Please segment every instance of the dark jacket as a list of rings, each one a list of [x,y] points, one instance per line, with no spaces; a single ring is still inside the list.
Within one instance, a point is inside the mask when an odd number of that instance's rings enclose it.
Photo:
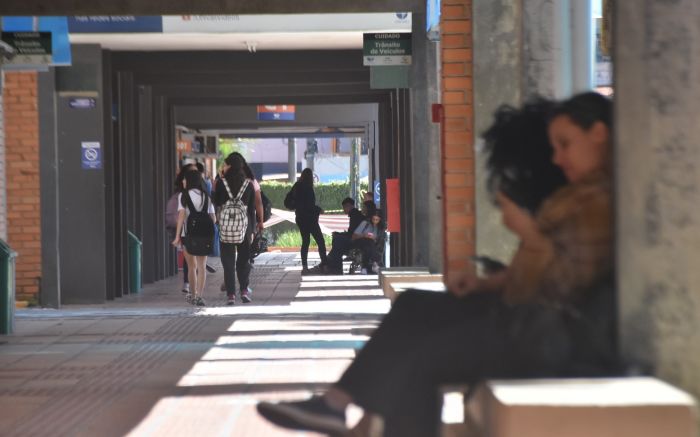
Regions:
[[[315,194],[312,185],[303,184],[297,181],[293,186],[296,209],[295,210],[296,217],[304,221],[311,220],[317,220],[320,210],[317,206]]]
[[[248,223],[247,234],[251,234],[254,230],[256,221],[255,200],[255,194],[252,182],[250,181],[241,198],[242,203],[247,206],[248,216]],[[213,200],[215,206],[220,207],[224,205],[230,197],[222,180],[217,180]],[[245,178],[238,175],[233,176],[227,173],[224,177],[225,177],[233,196],[236,196],[242,185]]]
[[[357,208],[353,208],[348,215],[350,219],[348,231],[351,235],[356,229],[366,218]]]

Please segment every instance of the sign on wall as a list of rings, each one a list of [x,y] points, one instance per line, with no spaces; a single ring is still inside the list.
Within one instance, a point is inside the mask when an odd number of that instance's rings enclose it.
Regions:
[[[101,152],[100,142],[81,142],[81,150],[82,168],[90,170],[97,170],[102,169]]]
[[[51,64],[52,60],[52,37],[51,32],[1,32],[2,41],[11,46],[15,50],[16,56],[9,61],[10,64],[20,64],[24,65],[35,64]]]
[[[368,66],[385,66],[408,65],[412,64],[412,48],[411,33],[365,33],[363,36],[363,65]]]

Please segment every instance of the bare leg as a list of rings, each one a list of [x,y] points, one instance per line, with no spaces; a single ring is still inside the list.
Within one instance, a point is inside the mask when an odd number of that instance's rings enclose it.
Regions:
[[[197,280],[196,275],[197,269],[195,261],[196,257],[191,255],[184,249],[184,254],[188,267],[188,278],[191,288],[190,294],[196,294],[197,286]]]
[[[205,284],[207,272],[205,267],[207,258],[206,256],[195,256],[197,278],[196,287],[196,292],[197,296],[201,297],[202,296]]]

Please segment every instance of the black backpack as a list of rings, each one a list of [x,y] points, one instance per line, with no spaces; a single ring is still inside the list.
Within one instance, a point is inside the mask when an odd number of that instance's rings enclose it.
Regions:
[[[296,208],[296,201],[295,197],[296,185],[294,185],[290,191],[289,191],[285,197],[284,202],[284,206],[289,210],[295,210]]]
[[[272,207],[271,202],[267,196],[261,191],[260,192],[262,200],[263,210],[263,222],[267,222],[271,217],[272,213],[271,211]]]
[[[213,249],[214,229],[214,223],[208,212],[209,197],[203,191],[204,201],[202,211],[197,211],[189,195],[188,190],[182,193],[186,202],[189,212],[186,224],[186,237],[184,241],[185,247],[190,255],[199,256],[207,256],[211,254]]]

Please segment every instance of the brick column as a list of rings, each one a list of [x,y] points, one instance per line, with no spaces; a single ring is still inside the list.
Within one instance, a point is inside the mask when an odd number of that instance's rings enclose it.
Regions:
[[[6,174],[5,169],[6,165],[5,160],[5,136],[4,131],[3,108],[2,78],[0,78],[0,239],[7,240],[7,214],[6,191]],[[0,70],[0,76],[2,73]]]
[[[475,253],[475,220],[474,205],[475,201],[474,180],[473,129],[472,34],[472,7],[471,0],[443,0],[441,13],[442,97],[445,119],[443,140],[445,145],[444,180],[445,224],[445,273],[449,276],[451,272],[461,271],[471,268],[469,257]]]
[[[8,243],[19,254],[16,262],[16,286],[17,300],[30,300],[38,297],[41,273],[40,191],[39,172],[39,126],[37,102],[37,76],[35,72],[5,73],[4,94],[5,146],[6,174]]]

